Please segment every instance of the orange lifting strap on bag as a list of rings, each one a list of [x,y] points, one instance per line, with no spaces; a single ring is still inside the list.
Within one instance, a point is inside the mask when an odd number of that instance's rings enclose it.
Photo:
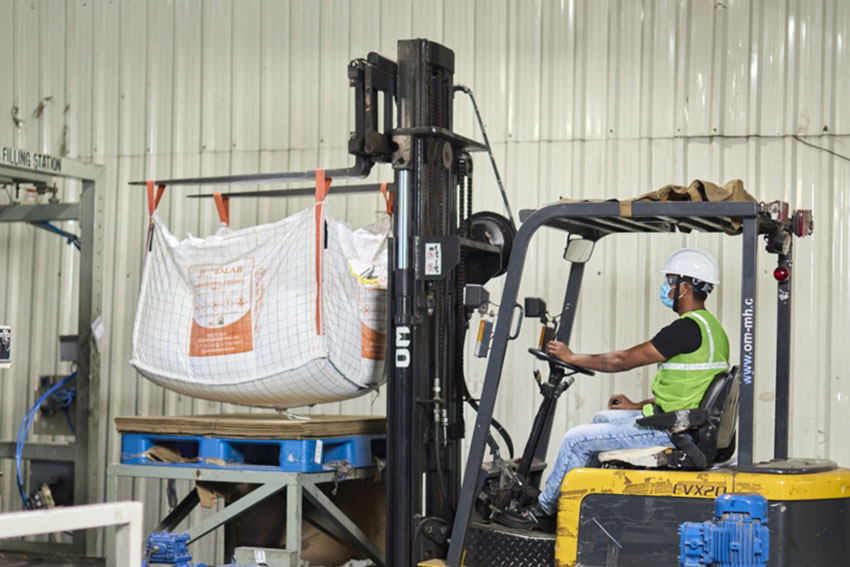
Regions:
[[[149,252],[152,245],[152,217],[157,208],[165,190],[165,185],[162,184],[158,185],[155,195],[154,189],[155,181],[151,179],[146,181],[148,207],[149,213],[149,222],[147,232],[146,247]]]
[[[230,226],[229,215],[229,197],[223,197],[221,193],[215,193],[214,198],[220,220],[225,226]]]
[[[315,216],[316,237],[315,246],[316,270],[316,282],[317,286],[316,297],[316,327],[318,335],[322,335],[321,300],[322,296],[322,266],[324,234],[324,225],[323,221],[324,205],[324,200],[328,194],[332,179],[325,177],[324,169],[317,169],[315,179],[315,197],[316,201]]]

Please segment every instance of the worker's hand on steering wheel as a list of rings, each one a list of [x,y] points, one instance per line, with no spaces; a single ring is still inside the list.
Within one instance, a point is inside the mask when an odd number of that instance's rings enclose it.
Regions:
[[[608,404],[608,409],[612,409],[619,410],[619,409],[630,410],[641,409],[641,406],[632,401],[626,396],[622,394],[611,395]]]
[[[567,362],[571,362],[569,358],[573,353],[569,347],[563,342],[552,340],[545,345],[545,352],[551,356]]]

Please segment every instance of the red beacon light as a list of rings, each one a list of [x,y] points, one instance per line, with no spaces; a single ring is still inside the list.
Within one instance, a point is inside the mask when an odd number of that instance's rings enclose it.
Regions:
[[[781,283],[787,281],[790,277],[790,272],[787,267],[783,266],[779,266],[773,271],[773,275],[776,281]]]

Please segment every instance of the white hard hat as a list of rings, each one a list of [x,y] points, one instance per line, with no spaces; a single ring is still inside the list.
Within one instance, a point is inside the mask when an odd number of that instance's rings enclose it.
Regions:
[[[687,276],[715,285],[719,284],[719,269],[713,257],[708,253],[703,250],[695,248],[682,248],[672,253],[665,264],[659,271],[659,273]]]

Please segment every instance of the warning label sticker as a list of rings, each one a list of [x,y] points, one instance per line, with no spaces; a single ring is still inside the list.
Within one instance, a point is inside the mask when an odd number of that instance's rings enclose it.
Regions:
[[[213,265],[198,265],[190,267],[190,276],[194,292],[194,309],[190,342],[190,356],[213,356],[253,351],[252,312],[251,314],[254,265],[254,258],[249,256],[227,264]]]
[[[441,243],[437,242],[425,242],[425,276],[438,276],[442,274]]]

